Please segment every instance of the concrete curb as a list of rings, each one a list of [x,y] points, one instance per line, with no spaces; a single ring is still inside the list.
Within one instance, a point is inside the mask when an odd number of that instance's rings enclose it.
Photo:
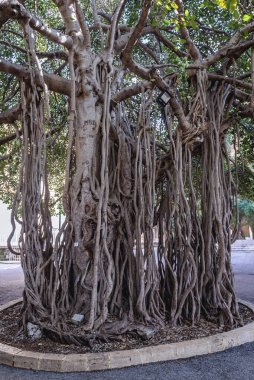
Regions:
[[[0,306],[0,311],[2,311],[9,308],[10,307],[15,305],[23,301],[23,298],[21,297],[15,300],[11,301],[8,302],[8,303],[1,305]]]
[[[222,333],[207,337],[193,340],[180,342],[147,347],[140,349],[136,349],[98,353],[74,354],[65,355],[33,352],[24,350],[0,343],[0,363],[14,367],[38,370],[61,372],[95,371],[102,370],[120,368],[138,365],[158,362],[186,358],[218,352],[247,343],[254,341],[254,322],[231,331]],[[0,307],[0,311],[14,305],[23,299],[18,299]],[[254,310],[254,305],[239,299],[239,302]]]

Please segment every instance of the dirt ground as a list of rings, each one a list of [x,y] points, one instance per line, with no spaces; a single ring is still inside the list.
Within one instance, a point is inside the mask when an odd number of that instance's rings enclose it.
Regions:
[[[101,352],[139,348],[152,345],[171,343],[200,338],[227,331],[231,328],[224,326],[220,326],[216,323],[201,318],[201,320],[193,326],[189,322],[174,328],[168,324],[158,330],[153,332],[153,335],[148,338],[140,335],[140,331],[135,328],[129,332],[109,338],[103,338],[94,336],[87,341],[86,345],[79,346],[79,345],[54,342],[46,337],[34,340],[29,339],[21,332],[19,332],[20,310],[21,303],[0,312],[0,342],[14,346],[21,349],[25,347],[30,351],[49,353],[70,354],[92,352]],[[244,306],[240,304],[240,313],[243,325],[254,321],[254,313]],[[83,337],[84,333],[79,336]]]

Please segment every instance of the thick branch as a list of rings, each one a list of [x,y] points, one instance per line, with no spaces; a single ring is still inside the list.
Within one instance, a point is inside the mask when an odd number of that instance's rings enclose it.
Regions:
[[[152,83],[148,81],[144,81],[144,82],[127,87],[120,91],[115,95],[112,98],[113,103],[118,103],[127,99],[140,93],[145,89],[151,88],[153,87]]]
[[[24,130],[20,129],[15,133],[13,133],[7,136],[0,139],[0,146],[4,145],[10,142],[23,135],[23,131]],[[52,136],[56,133],[61,131],[63,129],[62,125],[61,127],[57,127],[52,129],[48,132],[46,134],[46,138],[48,138]]]
[[[37,31],[41,34],[46,37],[53,42],[63,45],[67,48],[71,48],[73,42],[71,37],[65,35],[56,30],[53,29],[46,25],[43,21],[38,18],[34,16],[28,11],[26,9],[19,1],[15,0],[2,0],[0,4],[0,8],[1,14],[6,15],[7,19],[8,18],[18,19],[20,21],[28,21],[31,28]]]
[[[13,123],[19,118],[21,110],[21,106],[19,105],[16,106],[8,110],[1,113],[0,114],[0,124],[4,124]],[[3,140],[0,140],[0,144],[1,146],[1,141]]]
[[[57,75],[53,74],[50,74],[43,72],[45,82],[50,90],[64,95],[70,95],[71,87],[70,81],[63,78]],[[17,76],[19,78],[25,80],[30,80],[30,74],[28,68],[27,68],[23,66],[11,63],[6,60],[1,58],[0,61],[0,71]],[[38,82],[38,86],[41,83],[39,77],[39,73],[36,79]]]
[[[60,12],[66,29],[66,33],[71,35],[72,34],[81,35],[82,31],[80,27],[79,20],[77,19],[77,15],[74,1],[53,0]]]
[[[21,135],[22,134],[22,130],[18,130],[18,132],[17,133],[13,133],[7,136],[0,139],[0,146],[4,145],[16,139],[17,137],[17,135]]]
[[[134,28],[123,51],[123,59],[124,63],[130,59],[132,54],[132,50],[142,33],[142,31],[146,23],[153,0],[146,0],[143,5],[140,17],[138,22]]]
[[[68,56],[66,52],[62,50],[59,51],[47,52],[36,52],[36,55],[40,58],[56,59],[60,59],[66,61],[68,60]],[[25,49],[6,41],[2,40],[0,40],[0,44],[3,45],[10,47],[25,54],[27,54],[27,52]]]
[[[186,57],[187,55],[186,53],[180,50],[168,39],[163,35],[159,29],[155,28],[155,29],[151,31],[156,37],[157,39],[158,40],[163,43],[163,44],[174,52],[178,57],[183,58],[181,57]]]
[[[180,29],[180,31],[182,38],[186,41],[186,45],[188,49],[190,55],[194,61],[198,61],[200,62],[202,58],[200,53],[198,49],[190,37],[188,30],[185,26],[183,21],[185,17],[184,12],[184,8],[183,4],[181,0],[176,0],[176,4],[178,5],[178,11],[179,15],[178,18]]]
[[[252,22],[246,25],[235,33],[230,40],[228,44],[229,45],[235,45],[239,43],[242,37],[254,31],[254,22]]]
[[[76,7],[76,11],[77,17],[80,27],[81,28],[84,40],[84,47],[88,49],[92,48],[91,47],[91,45],[90,32],[85,19],[80,3],[78,0],[75,0]]]
[[[13,10],[11,8],[7,8],[6,6],[6,10],[1,12],[0,13],[0,29],[9,19],[10,18],[11,18],[13,14]],[[2,0],[0,2],[0,8],[1,10],[1,6],[3,2]],[[20,0],[20,3],[23,4],[24,2],[24,0]]]
[[[236,45],[231,44],[227,44],[216,52],[216,53],[208,57],[204,62],[204,67],[208,67],[212,65],[218,61],[226,57],[233,57],[237,54],[241,54],[250,48],[254,46],[254,39],[252,39]]]
[[[180,102],[177,100],[175,92],[171,89],[166,81],[161,77],[157,71],[153,69],[149,70],[146,69],[140,65],[133,61],[132,57],[128,57],[125,61],[126,66],[134,73],[140,77],[148,81],[153,81],[160,90],[165,91],[171,96],[169,102],[172,109],[174,113],[178,120],[180,128],[184,131],[190,130],[190,124],[186,116],[185,116],[183,108]]]
[[[157,57],[155,53],[145,44],[141,42],[138,42],[138,44],[152,59],[158,64],[160,64],[160,62]]]
[[[208,77],[210,80],[223,81],[232,85],[238,87],[244,88],[250,90],[252,89],[252,84],[250,83],[245,82],[238,79],[224,76],[212,73],[208,73]]]
[[[99,10],[98,15],[102,17],[108,21],[111,22],[112,15],[107,14],[106,12],[100,11]]]
[[[250,100],[250,96],[252,96],[248,93],[246,93],[238,89],[234,89],[234,94],[236,98],[243,102],[248,101]]]

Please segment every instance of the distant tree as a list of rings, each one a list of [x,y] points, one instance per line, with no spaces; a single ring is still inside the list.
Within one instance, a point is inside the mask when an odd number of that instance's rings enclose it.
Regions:
[[[239,202],[238,206],[239,208],[239,215],[240,223],[243,224],[243,223],[248,224],[254,231],[254,202],[247,199],[240,199]]]

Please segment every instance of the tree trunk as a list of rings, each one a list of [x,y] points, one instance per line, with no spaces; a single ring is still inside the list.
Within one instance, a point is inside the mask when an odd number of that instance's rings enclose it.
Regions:
[[[240,323],[230,260],[231,241],[230,230],[233,187],[222,122],[229,91],[225,83],[209,88],[206,69],[197,69],[190,83],[194,93],[187,118],[172,91],[168,87],[172,84],[164,81],[153,71],[142,70],[131,60],[130,53],[144,26],[151,2],[147,1],[141,13],[140,21],[133,29],[123,50],[124,61],[134,72],[152,80],[170,92],[171,99],[166,107],[164,117],[167,154],[162,167],[158,158],[157,129],[153,126],[151,114],[155,98],[153,91],[142,89],[138,114],[133,126],[127,116],[123,104],[112,105],[112,99],[121,86],[123,68],[113,66],[114,44],[122,1],[113,14],[105,47],[98,55],[92,54],[89,31],[78,2],[55,1],[63,17],[68,38],[59,40],[68,48],[70,74],[69,133],[64,194],[64,209],[66,218],[54,243],[48,206],[49,200],[45,128],[47,100],[47,88],[40,64],[35,53],[33,37],[30,28],[31,18],[24,25],[29,65],[29,78],[22,88],[22,131],[24,144],[19,186],[14,203],[14,210],[22,209],[21,257],[25,278],[23,322],[25,328],[28,321],[39,324],[50,337],[67,343],[86,344],[93,338],[110,337],[127,331],[137,324],[163,325],[167,319],[174,325],[185,320],[195,323],[203,316],[231,325]],[[78,326],[72,323],[73,314],[82,314],[85,322]],[[154,247],[154,226],[159,228],[159,248]],[[190,49],[196,58],[196,50]]]

